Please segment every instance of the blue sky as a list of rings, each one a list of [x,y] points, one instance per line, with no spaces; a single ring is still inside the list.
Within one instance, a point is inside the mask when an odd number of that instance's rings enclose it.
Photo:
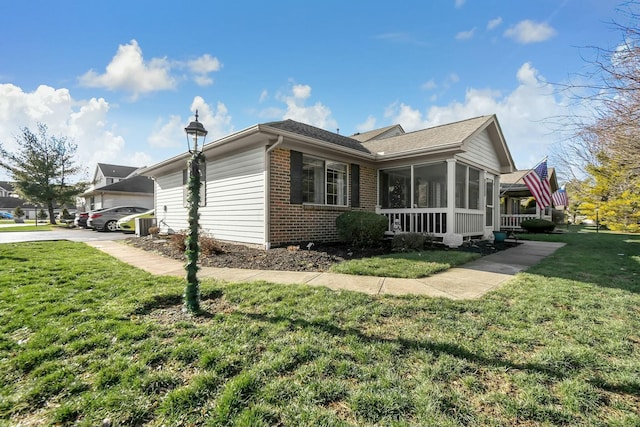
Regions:
[[[575,106],[554,86],[587,71],[585,59],[594,55],[588,47],[615,48],[623,39],[610,23],[623,17],[616,10],[620,1],[600,0],[417,0],[392,2],[375,0],[271,1],[82,1],[5,1],[0,1],[0,140],[6,148],[15,149],[14,137],[24,125],[34,129],[37,122],[47,123],[52,134],[71,137],[78,146],[78,158],[91,175],[97,162],[139,166],[150,165],[187,150],[183,129],[197,108],[211,140],[259,123],[290,118],[347,135],[397,123],[409,131],[495,112],[518,168],[532,167],[566,136],[552,130],[553,117],[575,114]],[[0,179],[8,179],[1,170]]]

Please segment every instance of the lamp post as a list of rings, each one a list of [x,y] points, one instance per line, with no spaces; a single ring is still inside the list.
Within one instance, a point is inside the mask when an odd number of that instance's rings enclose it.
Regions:
[[[187,283],[184,297],[185,309],[190,312],[197,313],[200,308],[200,298],[199,283],[197,277],[197,263],[199,255],[199,218],[198,209],[200,201],[200,190],[201,184],[200,165],[204,160],[204,156],[202,150],[207,132],[203,125],[198,120],[198,113],[196,109],[195,119],[185,129],[187,137],[188,150],[192,154],[188,163],[188,195],[187,199],[189,207],[188,215],[189,231],[188,235],[185,241],[187,262],[185,266]]]

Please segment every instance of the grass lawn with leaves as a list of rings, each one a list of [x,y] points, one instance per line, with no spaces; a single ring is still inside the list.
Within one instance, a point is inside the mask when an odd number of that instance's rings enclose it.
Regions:
[[[479,258],[481,256],[475,253],[439,250],[432,250],[418,252],[396,253],[368,258],[356,259],[336,264],[331,268],[330,272],[358,275],[401,278],[417,278],[429,276],[434,274]]]
[[[106,418],[114,425],[354,426],[585,425],[640,426],[640,236],[596,233],[545,236],[568,244],[504,286],[478,300],[461,301],[413,296],[397,297],[333,291],[307,286],[203,281],[202,288],[204,314],[191,319],[178,311],[185,282],[179,278],[151,276],[80,243],[56,242],[0,244],[0,425],[100,425]]]

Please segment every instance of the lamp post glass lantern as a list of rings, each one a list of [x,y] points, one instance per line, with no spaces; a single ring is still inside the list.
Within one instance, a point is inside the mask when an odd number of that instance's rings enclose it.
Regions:
[[[189,233],[185,241],[185,253],[187,261],[185,266],[187,283],[184,296],[185,309],[193,313],[198,312],[200,308],[200,299],[199,282],[197,276],[197,272],[198,268],[197,263],[200,251],[199,244],[199,216],[198,209],[200,202],[200,197],[201,177],[200,170],[201,164],[204,160],[204,156],[202,150],[207,132],[203,125],[198,120],[198,113],[196,109],[195,119],[185,128],[188,144],[188,149],[191,154],[188,164],[189,177],[188,180],[188,193],[187,198],[189,211],[188,212]]]

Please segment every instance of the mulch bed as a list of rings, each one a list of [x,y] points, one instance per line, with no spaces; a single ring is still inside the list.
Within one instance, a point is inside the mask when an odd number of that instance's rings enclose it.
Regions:
[[[382,248],[377,248],[360,250],[351,248],[346,245],[334,244],[335,245],[315,244],[309,249],[303,246],[291,246],[266,250],[235,244],[216,242],[222,252],[208,257],[201,253],[200,264],[206,267],[218,267],[286,271],[326,271],[333,265],[347,260],[384,254],[390,252]],[[123,240],[126,244],[184,262],[185,258],[184,252],[172,241],[171,237],[162,236],[154,238],[148,236],[144,237],[134,237]]]
[[[315,244],[307,249],[304,245],[274,248],[267,250],[235,244],[216,242],[221,253],[208,256],[201,254],[200,260],[201,266],[285,271],[327,271],[333,265],[348,260],[368,257],[390,253],[390,247],[383,247],[367,249],[355,249],[343,244]],[[147,236],[130,238],[123,240],[126,244],[170,258],[182,261],[186,260],[184,253],[170,236],[155,237]],[[515,246],[514,242],[496,243],[485,241],[467,242],[457,250],[474,252],[485,255]],[[440,250],[445,250],[441,245]]]

